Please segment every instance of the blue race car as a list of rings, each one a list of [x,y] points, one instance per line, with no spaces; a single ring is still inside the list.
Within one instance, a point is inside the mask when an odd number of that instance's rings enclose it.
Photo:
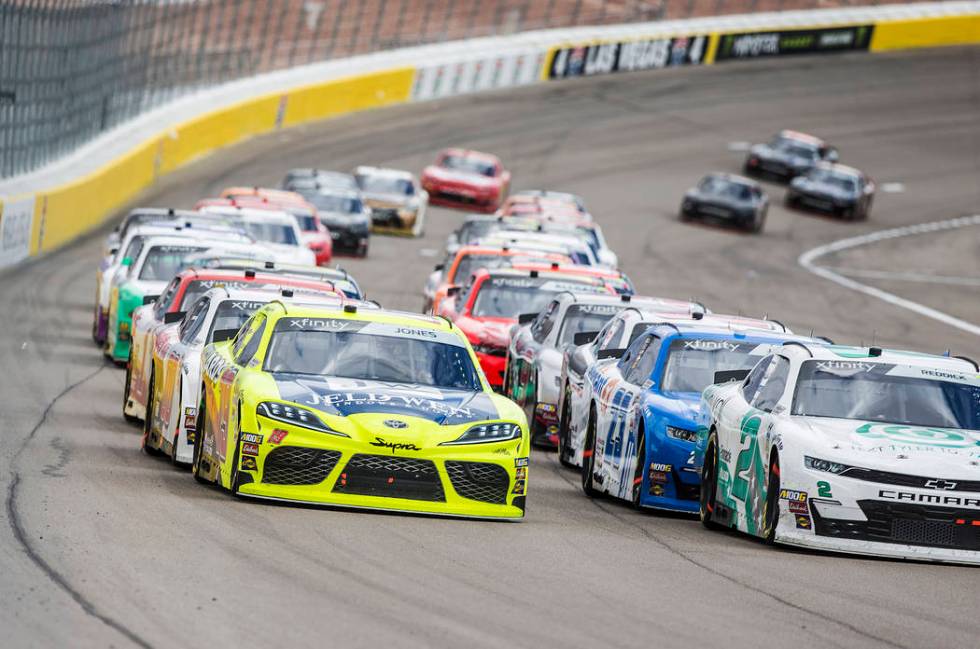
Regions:
[[[747,371],[773,348],[789,341],[821,343],[817,340],[792,334],[713,324],[663,324],[652,325],[625,350],[604,351],[585,373],[591,398],[583,456],[582,485],[586,494],[592,497],[602,492],[631,502],[636,506],[692,513],[698,512],[702,455],[697,449],[699,423],[704,421],[700,408],[702,390],[714,383],[716,372]]]

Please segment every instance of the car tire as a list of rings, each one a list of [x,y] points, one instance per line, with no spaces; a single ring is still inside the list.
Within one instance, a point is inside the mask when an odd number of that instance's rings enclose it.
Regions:
[[[595,413],[591,410],[588,423],[585,443],[583,451],[583,462],[581,478],[583,491],[588,497],[593,498],[597,497],[601,494],[595,487],[593,482],[595,441]]]
[[[569,435],[570,419],[570,396],[566,390],[563,398],[562,415],[559,421],[558,458],[560,463],[565,467],[575,469],[576,467],[571,460],[573,453],[570,447]]]
[[[195,441],[192,460],[192,473],[196,481],[203,484],[209,484],[211,481],[204,477],[202,471],[201,464],[203,452],[203,441],[206,431],[206,423],[207,419],[205,405],[205,401],[202,397],[198,410],[197,423],[197,431],[195,437]]]
[[[713,520],[713,513],[716,507],[718,463],[718,444],[716,435],[712,432],[708,440],[701,475],[701,484],[699,514],[702,525],[708,529],[715,530],[723,528]]]
[[[143,427],[143,435],[141,443],[141,447],[144,452],[149,455],[158,456],[161,452],[158,447],[152,445],[152,430],[154,399],[155,381],[155,374],[153,366],[151,364],[150,373],[150,379],[148,385],[147,400],[147,404]]]
[[[645,435],[643,427],[641,425],[638,436],[636,460],[631,488],[631,502],[633,507],[637,509],[642,509],[643,481],[644,469],[646,465],[645,448]]]
[[[780,479],[779,458],[777,453],[774,452],[770,460],[769,471],[769,480],[767,490],[763,520],[764,527],[762,536],[765,543],[770,544],[774,543],[776,530],[779,517],[779,501]]]
[[[172,441],[172,445],[170,457],[172,463],[175,467],[183,469],[187,468],[187,464],[178,460],[177,451],[179,440],[179,429],[183,420],[183,412],[179,405],[178,405],[177,414],[177,421],[176,426],[177,430]],[[178,389],[177,395],[182,395],[182,377],[178,382],[177,391]],[[183,402],[178,400],[178,404]]]
[[[233,456],[233,460],[230,468],[230,472],[228,489],[233,496],[239,497],[239,466],[241,459],[241,426],[240,422],[241,412],[241,404],[239,404],[238,411],[238,421],[235,439],[235,450]]]
[[[126,368],[123,401],[123,416],[125,421],[132,425],[137,425],[141,422],[138,417],[131,415],[126,412],[126,408],[130,398],[131,392],[132,368],[132,354],[130,354],[130,358]]]

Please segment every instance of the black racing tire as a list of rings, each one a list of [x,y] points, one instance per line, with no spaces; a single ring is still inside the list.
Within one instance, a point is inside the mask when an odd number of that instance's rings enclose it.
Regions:
[[[130,354],[129,362],[127,363],[124,388],[123,401],[123,417],[126,422],[132,425],[136,425],[140,424],[140,419],[137,417],[126,413],[126,407],[130,398],[130,388],[132,377],[132,354]]]
[[[583,451],[583,462],[581,478],[583,491],[588,497],[593,498],[599,497],[600,493],[595,487],[593,481],[595,442],[595,414],[592,410],[589,417],[585,443]]]
[[[683,204],[678,213],[678,220],[685,223],[691,221],[694,216],[684,209]]]
[[[716,435],[712,432],[707,443],[701,475],[701,482],[699,516],[702,525],[708,529],[713,530],[722,529],[721,525],[713,521],[713,513],[716,509],[718,462],[718,444]]]
[[[241,404],[239,404],[237,429],[235,439],[235,450],[233,456],[229,480],[228,490],[234,497],[239,497],[239,466],[241,459],[240,455],[241,443]]]
[[[177,451],[179,436],[179,434],[175,434],[172,444],[170,458],[172,463],[175,467],[183,469],[187,468],[187,464],[178,460],[177,457]],[[183,417],[183,412],[178,406],[176,427],[179,431]],[[182,378],[178,382],[177,391],[177,396],[182,395]],[[182,403],[179,399],[177,403]]]
[[[575,469],[579,468],[572,463],[571,458],[573,453],[569,446],[570,444],[568,435],[570,424],[570,396],[566,388],[563,400],[561,417],[559,421],[558,450],[558,458],[560,463],[567,468]]]
[[[758,234],[762,232],[767,216],[767,211],[763,210],[762,212],[754,215],[751,221],[748,222],[747,231],[753,234]]]
[[[202,397],[198,410],[195,440],[193,452],[191,471],[196,481],[203,484],[209,484],[211,481],[204,477],[202,471],[201,464],[203,453],[203,441],[206,431],[206,423],[207,419],[205,407],[205,399]]]
[[[769,466],[769,480],[766,497],[763,521],[764,526],[763,531],[763,539],[766,544],[774,544],[776,530],[779,517],[779,503],[780,479],[779,458],[777,453],[773,453]]]
[[[639,509],[642,507],[641,501],[643,493],[643,481],[644,469],[646,465],[645,442],[645,432],[641,425],[638,437],[636,460],[631,488],[631,503],[634,508]]]
[[[161,454],[159,447],[152,445],[152,430],[155,384],[155,374],[153,366],[151,364],[150,373],[150,378],[148,386],[146,412],[144,417],[143,434],[141,445],[142,450],[148,455],[157,456]]]

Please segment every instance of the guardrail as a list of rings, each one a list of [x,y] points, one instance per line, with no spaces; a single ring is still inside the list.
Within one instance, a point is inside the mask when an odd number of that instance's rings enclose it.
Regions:
[[[737,59],[862,50],[881,51],[902,48],[980,43],[980,1],[742,15],[535,32],[416,47],[293,68],[207,88],[129,120],[45,169],[0,182],[0,266],[9,265],[64,245],[126,205],[160,177],[205,154],[262,133],[371,108],[567,78],[682,65],[706,65]]]

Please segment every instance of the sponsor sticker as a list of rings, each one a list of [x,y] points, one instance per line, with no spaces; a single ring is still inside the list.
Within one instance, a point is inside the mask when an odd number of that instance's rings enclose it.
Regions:
[[[527,475],[527,467],[520,467],[515,469],[515,478],[521,480],[526,479]]]
[[[527,467],[529,458],[527,457],[519,457],[514,459],[515,467]]]
[[[811,529],[812,525],[810,515],[796,514],[795,517],[796,527],[799,529]]]
[[[253,471],[257,470],[257,465],[255,457],[244,455],[241,457],[240,470]]]
[[[792,514],[809,515],[809,510],[806,502],[792,501],[792,500],[788,502],[788,509]]]
[[[275,429],[269,436],[268,441],[270,444],[277,445],[281,443],[285,439],[288,434],[286,430],[279,429]]]
[[[805,503],[808,498],[808,493],[803,491],[790,490],[781,488],[779,496],[780,500],[785,500]]]
[[[252,456],[259,456],[259,448],[258,444],[247,442],[242,443],[242,451],[243,455]]]
[[[868,49],[874,29],[872,25],[827,28],[761,32],[721,35],[716,55],[716,60],[756,58],[811,53],[828,53]]]
[[[526,490],[526,480],[522,479],[517,479],[515,482],[512,494],[517,495],[524,495]]]
[[[243,432],[241,436],[242,441],[254,444],[261,444],[263,440],[263,436],[259,434]]]

